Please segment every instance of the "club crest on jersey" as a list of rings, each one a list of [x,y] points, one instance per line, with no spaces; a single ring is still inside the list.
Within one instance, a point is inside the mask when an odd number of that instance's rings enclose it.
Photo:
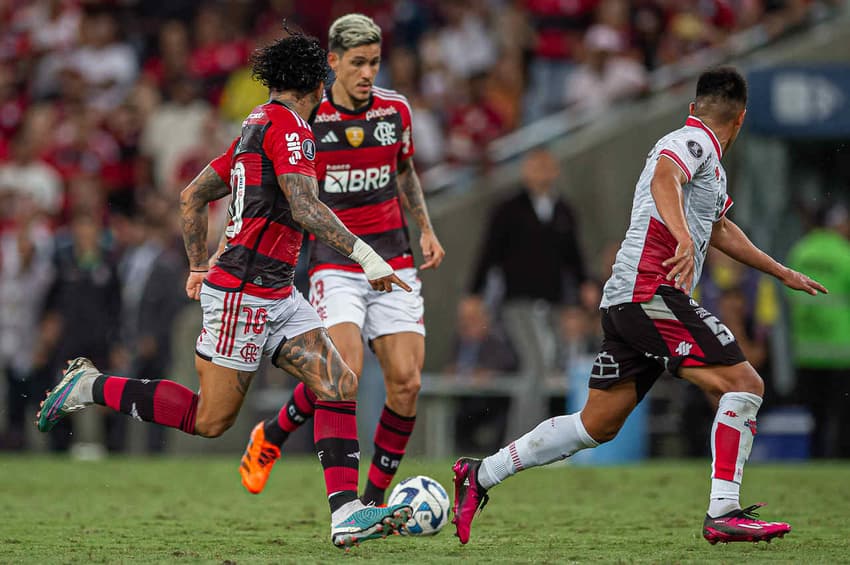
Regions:
[[[303,153],[305,157],[309,160],[314,160],[316,152],[316,148],[315,144],[312,139],[308,138],[303,140],[301,147]]]
[[[365,136],[363,128],[358,126],[353,126],[345,129],[345,135],[347,140],[351,146],[357,148],[363,143]]]
[[[376,126],[373,134],[376,140],[383,146],[387,146],[396,143],[397,138],[396,135],[395,124],[391,122],[381,121]]]

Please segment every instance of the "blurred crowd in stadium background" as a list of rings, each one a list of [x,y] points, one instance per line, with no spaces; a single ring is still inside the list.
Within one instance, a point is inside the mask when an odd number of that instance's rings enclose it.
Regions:
[[[280,35],[283,20],[325,40],[329,23],[341,14],[354,11],[370,14],[384,30],[384,60],[378,84],[401,91],[413,106],[417,164],[421,171],[445,162],[486,167],[489,141],[568,106],[589,114],[601,112],[619,99],[642,96],[648,89],[650,72],[703,48],[721,45],[733,33],[749,28],[770,39],[805,21],[807,0],[607,0],[333,1],[329,0],[82,2],[70,0],[10,1],[0,4],[0,210],[3,321],[0,336],[0,367],[8,382],[4,446],[22,447],[25,410],[54,379],[65,359],[82,352],[118,373],[162,374],[170,363],[170,323],[183,302],[184,259],[175,203],[178,192],[211,159],[225,148],[252,107],[266,98],[265,89],[252,80],[245,62],[252,49]],[[712,258],[701,290],[743,342],[755,365],[766,363],[765,343],[775,316],[776,296],[752,274]],[[457,359],[449,369],[470,374],[515,370],[518,362],[489,318],[499,314],[469,299],[459,309]],[[572,288],[550,301],[569,304],[560,317],[561,353],[596,350],[599,280],[590,281],[578,255]],[[106,436],[109,449],[122,448],[121,422],[109,422]],[[612,258],[608,254],[589,270],[603,278]],[[218,205],[210,224],[219,231],[224,206]],[[52,435],[57,450],[68,446],[61,433]],[[480,272],[471,294],[483,292]]]

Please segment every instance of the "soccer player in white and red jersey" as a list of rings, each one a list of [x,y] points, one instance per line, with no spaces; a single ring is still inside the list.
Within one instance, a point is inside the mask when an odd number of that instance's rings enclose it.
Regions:
[[[310,298],[345,361],[359,377],[363,367],[364,339],[368,340],[382,366],[387,397],[374,437],[374,453],[362,499],[366,503],[383,504],[385,492],[398,468],[415,423],[416,405],[424,359],[423,303],[403,209],[408,211],[421,231],[420,244],[425,261],[420,269],[438,267],[445,253],[432,228],[421,186],[412,161],[414,147],[411,135],[411,109],[405,97],[395,92],[373,86],[381,63],[381,30],[370,17],[351,13],[336,20],[329,29],[329,62],[337,80],[327,89],[312,126],[318,143],[317,167],[320,181],[320,197],[350,230],[372,246],[379,255],[391,265],[414,292],[377,293],[371,289],[361,267],[321,242],[312,242],[310,266]],[[255,426],[240,466],[243,484],[252,494],[261,492],[289,434],[314,415],[315,397],[308,388],[300,384],[277,416]]]
[[[469,541],[471,522],[477,510],[490,499],[486,491],[521,470],[551,463],[615,438],[626,419],[664,370],[694,383],[716,401],[717,409],[711,433],[712,475],[709,505],[702,532],[708,542],[759,541],[783,536],[791,529],[787,523],[758,521],[755,505],[742,509],[738,500],[743,469],[751,449],[764,388],[762,379],[745,358],[731,331],[690,297],[693,284],[698,281],[709,244],[740,262],[777,277],[787,287],[814,295],[827,289],[807,276],[785,267],[757,248],[726,215],[732,203],[726,192],[726,174],[720,160],[738,136],[746,111],[747,89],[745,79],[734,69],[726,67],[705,71],[698,79],[696,97],[684,126],[660,139],[649,154],[635,190],[630,224],[603,292],[602,313],[603,344],[592,369],[587,402],[580,412],[545,420],[533,430],[485,459],[460,458],[454,465],[455,496],[453,521],[462,544]]]
[[[93,404],[107,406],[139,420],[153,422],[205,437],[218,437],[234,423],[262,355],[306,384],[315,394],[315,436],[331,510],[331,539],[335,545],[347,548],[361,541],[384,536],[404,526],[411,510],[409,506],[367,507],[358,498],[359,448],[356,427],[356,377],[337,352],[316,312],[293,286],[294,272],[302,241],[302,228],[362,267],[366,281],[375,292],[391,290],[394,283],[409,291],[409,287],[371,247],[349,231],[318,197],[315,140],[307,121],[320,102],[328,69],[326,52],[313,37],[293,33],[256,52],[252,58],[253,75],[270,89],[270,101],[255,108],[243,122],[241,134],[225,154],[211,162],[181,194],[182,228],[191,271],[185,287],[188,295],[201,303],[204,324],[196,345],[195,364],[201,386],[198,394],[173,381],[126,378],[101,374],[87,358],[73,359],[59,385],[49,393],[38,416],[38,429],[47,431],[64,416]],[[231,194],[225,247],[211,266],[207,254],[208,203]]]

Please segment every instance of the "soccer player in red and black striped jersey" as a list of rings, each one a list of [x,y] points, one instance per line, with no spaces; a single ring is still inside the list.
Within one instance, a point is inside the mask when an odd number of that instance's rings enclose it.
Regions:
[[[404,454],[415,420],[417,399],[424,356],[423,304],[404,214],[405,208],[416,222],[421,233],[419,243],[425,260],[420,269],[438,267],[445,253],[432,228],[421,187],[412,160],[414,148],[411,132],[411,109],[405,97],[395,92],[373,86],[381,61],[381,30],[371,19],[361,14],[350,14],[335,20],[329,31],[329,62],[337,78],[318,109],[313,126],[318,146],[317,168],[320,181],[320,197],[350,230],[372,246],[413,289],[413,293],[375,293],[359,265],[319,242],[313,242],[310,265],[310,298],[346,363],[360,376],[364,351],[363,338],[367,339],[380,362],[384,374],[386,400],[374,438],[374,454],[362,501],[380,505]],[[278,416],[255,426],[240,469],[244,486],[253,494],[261,491],[288,435],[315,413],[315,397],[307,387],[299,385]],[[261,459],[251,454],[262,451],[272,456]]]
[[[290,34],[252,55],[253,74],[270,89],[270,101],[255,108],[243,123],[241,134],[226,153],[209,164],[181,194],[183,235],[191,269],[186,285],[187,295],[201,302],[204,326],[197,341],[195,363],[200,383],[199,395],[173,381],[123,378],[101,374],[88,359],[80,357],[71,362],[61,383],[49,393],[38,416],[38,428],[45,432],[67,414],[98,403],[139,419],[177,428],[187,433],[209,437],[219,437],[235,420],[262,354],[307,385],[315,397],[315,444],[323,469],[332,516],[331,538],[335,545],[346,548],[361,541],[388,535],[406,524],[411,507],[369,508],[357,498],[359,453],[356,425],[356,376],[340,357],[317,313],[293,286],[294,270],[302,242],[302,228],[361,267],[374,292],[392,291],[392,284],[412,290],[368,244],[350,232],[318,197],[315,140],[307,121],[320,103],[328,70],[327,54],[316,39],[299,34]],[[207,252],[208,203],[231,194],[226,246],[211,266]]]

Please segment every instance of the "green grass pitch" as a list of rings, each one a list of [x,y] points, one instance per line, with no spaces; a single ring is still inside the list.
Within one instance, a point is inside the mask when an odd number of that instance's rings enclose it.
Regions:
[[[769,502],[761,517],[790,521],[793,533],[769,545],[745,543],[710,546],[700,535],[709,482],[709,462],[661,462],[625,467],[592,468],[561,465],[524,472],[491,491],[492,501],[475,521],[469,546],[460,546],[450,525],[434,538],[393,537],[364,543],[346,555],[329,542],[329,519],[319,463],[313,458],[287,458],[277,465],[265,493],[255,497],[243,491],[237,474],[238,457],[114,458],[97,462],[76,461],[59,456],[0,456],[0,563],[325,563],[346,560],[380,563],[588,563],[850,563],[850,464],[750,465],[745,474],[743,503]],[[399,477],[422,473],[436,478],[451,492],[450,461],[434,462],[407,460]]]

